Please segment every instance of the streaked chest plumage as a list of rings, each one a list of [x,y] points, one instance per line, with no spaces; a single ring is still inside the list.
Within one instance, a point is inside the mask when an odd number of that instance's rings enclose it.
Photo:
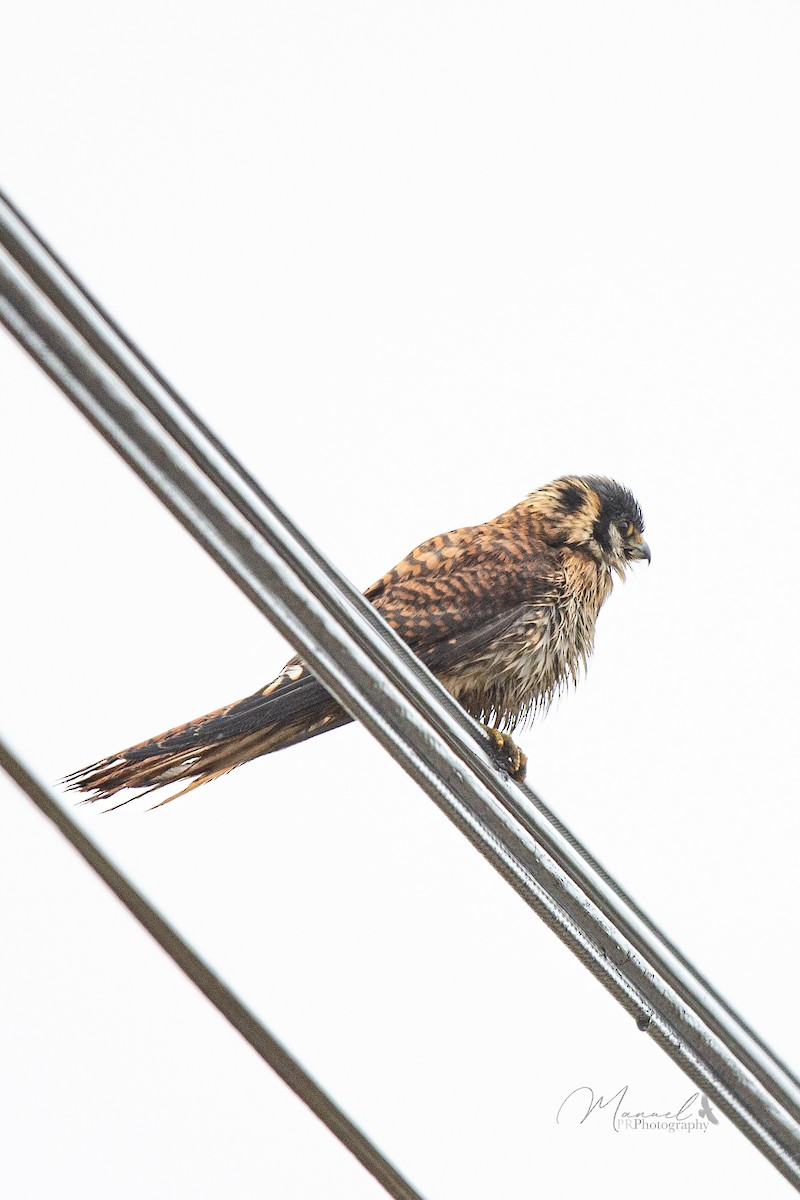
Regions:
[[[563,573],[555,582],[552,594],[528,606],[520,619],[491,645],[443,679],[449,690],[475,717],[509,731],[546,707],[565,688],[576,682],[593,649],[596,619],[603,602],[611,591],[612,583],[608,571],[592,561],[579,559],[565,562]]]

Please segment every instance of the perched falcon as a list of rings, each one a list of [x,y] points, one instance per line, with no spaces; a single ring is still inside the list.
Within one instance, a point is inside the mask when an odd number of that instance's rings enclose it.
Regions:
[[[365,592],[366,597],[471,715],[485,724],[504,764],[515,778],[524,778],[525,759],[506,732],[547,704],[562,688],[576,681],[592,650],[597,614],[612,589],[614,572],[622,579],[631,560],[650,559],[640,507],[628,489],[605,477],[569,475],[533,492],[524,500],[488,523],[459,529],[424,542]],[[125,789],[155,789],[178,781],[186,784],[179,795],[254,758],[298,743],[352,720],[296,656],[274,680],[251,696],[124,750],[67,777],[68,787],[105,800]]]

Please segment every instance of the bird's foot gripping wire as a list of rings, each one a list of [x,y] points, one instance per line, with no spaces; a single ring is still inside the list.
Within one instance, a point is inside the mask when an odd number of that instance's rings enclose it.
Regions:
[[[483,725],[489,741],[491,754],[501,769],[517,782],[523,782],[526,775],[527,757],[518,747],[510,736],[494,728]]]

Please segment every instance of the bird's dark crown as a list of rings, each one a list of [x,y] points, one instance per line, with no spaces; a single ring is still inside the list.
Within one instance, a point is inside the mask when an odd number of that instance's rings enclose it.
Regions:
[[[610,530],[615,525],[624,531],[625,527],[632,525],[635,531],[641,535],[644,531],[644,521],[641,507],[629,489],[613,480],[598,476],[585,476],[583,481],[597,496],[600,502],[600,510],[594,525],[594,537],[605,551],[611,549]]]
[[[531,494],[526,504],[540,522],[545,538],[551,545],[571,546],[591,555],[619,573],[619,568],[630,560],[644,557],[649,560],[649,549],[643,539],[644,522],[641,508],[630,490],[613,480],[602,476],[565,476]]]

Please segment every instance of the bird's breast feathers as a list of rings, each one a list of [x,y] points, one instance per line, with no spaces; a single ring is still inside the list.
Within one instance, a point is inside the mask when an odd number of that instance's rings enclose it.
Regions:
[[[505,730],[511,730],[540,711],[544,711],[560,692],[577,681],[592,652],[597,614],[612,586],[608,572],[583,557],[565,554],[550,579],[546,595],[524,605],[512,623],[490,643],[451,672],[442,674],[442,680],[458,700],[474,715]]]

